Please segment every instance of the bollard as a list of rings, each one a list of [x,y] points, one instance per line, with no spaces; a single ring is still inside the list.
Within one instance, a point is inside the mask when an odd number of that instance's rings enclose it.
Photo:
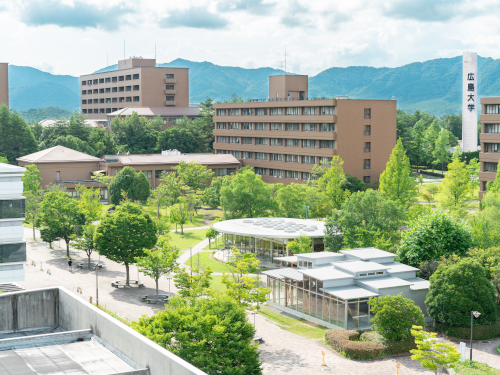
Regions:
[[[325,354],[324,350],[323,352],[322,350],[322,354],[323,358],[322,361],[321,366],[326,366],[325,359],[324,360]]]
[[[40,271],[43,271],[43,267],[42,266],[43,262],[41,262],[41,266]]]
[[[77,293],[78,293],[82,294],[82,290],[81,287],[78,286],[77,289]]]
[[[51,270],[49,269],[47,269],[47,274],[51,275]]]
[[[396,367],[397,371],[396,375],[399,375],[399,369],[401,365],[402,364],[398,362],[397,364],[396,362]]]
[[[35,266],[36,266],[36,265],[35,261],[32,261],[32,265]]]
[[[92,304],[92,296],[90,296],[90,304]]]

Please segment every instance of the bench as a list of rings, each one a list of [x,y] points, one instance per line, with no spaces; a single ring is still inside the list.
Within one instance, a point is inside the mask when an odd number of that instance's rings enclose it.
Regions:
[[[120,280],[116,280],[111,283],[111,286],[117,288],[124,287],[122,288],[130,287],[123,283],[120,283]],[[134,284],[139,286],[137,287],[145,287],[144,283],[134,280],[132,281],[130,281],[129,284]]]
[[[263,341],[263,337],[258,335],[256,335],[255,337],[254,335],[253,341],[256,342],[262,343]]]
[[[92,268],[99,267],[97,268],[102,268],[104,264],[96,261],[91,261],[90,264]],[[88,261],[86,262],[82,262],[76,263],[76,267],[81,268],[85,267],[83,266],[88,266]]]
[[[157,303],[163,301],[165,303],[169,303],[169,299],[167,298],[165,299],[161,298],[158,300],[157,300],[154,298],[146,298],[145,301],[150,304],[151,303]]]

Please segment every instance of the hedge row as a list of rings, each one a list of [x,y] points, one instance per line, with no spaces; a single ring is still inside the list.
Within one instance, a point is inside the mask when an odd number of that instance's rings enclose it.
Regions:
[[[470,339],[470,327],[458,327],[450,326],[446,324],[435,321],[434,331],[445,334],[447,336],[458,339]],[[473,334],[473,340],[486,340],[500,337],[500,326],[497,322],[496,324],[486,325],[474,325]]]
[[[376,332],[365,332],[361,334],[357,331],[350,331],[333,329],[326,332],[325,337],[327,342],[338,352],[343,353],[346,357],[354,359],[371,359],[391,355],[410,352],[409,350],[416,348],[413,339],[402,341],[386,341],[382,342],[378,340]]]

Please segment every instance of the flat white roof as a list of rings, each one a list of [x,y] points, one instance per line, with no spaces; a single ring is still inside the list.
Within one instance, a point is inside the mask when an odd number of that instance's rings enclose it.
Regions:
[[[357,285],[353,285],[351,286],[344,286],[331,288],[327,288],[319,289],[326,293],[345,300],[363,298],[375,297],[379,296],[379,294],[363,288]]]
[[[392,253],[371,247],[369,248],[350,249],[346,250],[340,250],[341,253],[354,256],[362,260],[366,260],[380,258],[393,257],[393,258],[397,255]]]
[[[413,284],[407,280],[405,280],[392,276],[386,276],[384,277],[375,277],[364,279],[357,279],[356,282],[362,285],[373,288],[378,290],[382,289],[389,288],[404,286],[409,286]]]
[[[388,272],[393,273],[405,272],[414,271],[418,271],[419,269],[414,267],[397,262],[393,262],[389,263],[383,263],[383,265],[389,267]]]
[[[328,267],[325,267],[309,269],[299,269],[299,272],[312,277],[316,279],[321,281],[337,279],[345,279],[347,278],[354,279],[353,275],[341,271],[332,266]]]
[[[2,163],[0,163],[0,173],[16,174],[23,173],[26,171],[26,168],[10,164]]]
[[[301,254],[297,254],[297,257],[302,258],[313,259],[324,258],[328,258],[332,257],[337,258],[345,258],[345,255],[333,252],[323,251],[322,252],[306,253]]]
[[[304,234],[311,238],[323,238],[325,223],[321,221],[308,220],[288,218],[253,218],[251,219],[236,219],[223,221],[215,223],[212,227],[219,232],[229,234],[254,237],[273,238],[286,239],[297,238],[300,234]]]
[[[411,290],[418,290],[429,289],[430,283],[428,280],[426,280],[419,278],[411,278],[405,280],[413,284],[410,287]]]
[[[347,261],[345,262],[336,262],[332,264],[338,269],[345,270],[352,273],[360,272],[377,271],[382,271],[388,269],[386,266],[378,263],[367,261]]]

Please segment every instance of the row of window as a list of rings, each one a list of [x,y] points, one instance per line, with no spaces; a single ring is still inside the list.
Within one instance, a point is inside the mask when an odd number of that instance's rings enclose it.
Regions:
[[[82,85],[87,85],[89,86],[94,84],[105,83],[115,82],[135,79],[139,79],[139,74],[132,74],[134,75],[129,75],[110,77],[97,79],[89,80],[85,80],[81,81]]]
[[[237,158],[248,159],[262,160],[269,161],[277,161],[291,163],[314,164],[329,164],[333,158],[329,157],[303,156],[288,154],[268,153],[258,152],[235,151],[223,150],[219,150],[218,153],[221,154],[231,154]]]
[[[485,152],[500,152],[500,143],[485,143]]]
[[[490,104],[486,105],[486,114],[500,114],[500,105],[498,104]]]
[[[328,131],[332,132],[335,131],[335,123],[305,123],[301,124],[297,123],[246,123],[228,122],[230,123],[222,122],[217,122],[217,129],[222,129],[237,130],[241,128],[243,130],[254,130],[289,131]]]
[[[82,113],[84,114],[101,113],[111,113],[123,108],[95,108],[93,109],[82,109]]]
[[[217,143],[249,144],[262,145],[280,146],[295,147],[300,147],[317,148],[319,143],[319,148],[328,148],[332,149],[335,148],[335,141],[333,140],[314,140],[285,139],[281,138],[267,138],[255,137],[257,138],[245,137],[217,136]]]
[[[500,124],[485,124],[485,132],[488,133],[500,133]]]
[[[497,172],[498,167],[498,163],[486,162],[484,164],[484,171],[495,172]]]
[[[82,90],[82,95],[87,95],[105,93],[117,92],[132,91],[132,90],[137,91],[140,89],[140,85],[133,85],[135,86],[130,86],[112,87],[97,89]]]
[[[217,109],[217,116],[250,116],[255,115],[259,116],[264,115],[284,115],[284,114],[289,115],[335,115],[335,106],[324,106],[320,107],[312,106],[310,107],[290,107],[282,108],[284,107],[274,108],[255,108],[257,109],[249,108],[245,108],[241,109],[237,108],[233,109]]]
[[[119,103],[128,102],[132,102],[132,101],[136,102],[140,101],[140,97],[138,96],[134,96],[136,97],[118,97],[112,98],[90,99],[84,99],[82,100],[82,104],[88,104],[109,103],[114,103],[121,102]]]

